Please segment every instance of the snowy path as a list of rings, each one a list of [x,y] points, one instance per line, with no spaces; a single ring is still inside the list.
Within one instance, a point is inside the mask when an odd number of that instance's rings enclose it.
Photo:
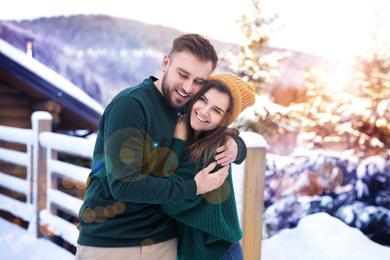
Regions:
[[[74,255],[68,251],[45,239],[36,239],[29,235],[26,230],[7,221],[0,217],[0,260],[5,260],[74,260]]]
[[[277,259],[290,260],[369,260],[373,259],[378,260],[390,260],[390,248],[378,244],[371,241],[359,230],[348,226],[339,220],[324,213],[317,213],[319,214],[310,215],[302,219],[297,228],[284,230],[269,239],[263,240],[262,249],[262,260],[273,260]],[[35,239],[29,236],[25,230],[1,218],[0,219],[0,260],[74,260],[74,255],[51,242],[44,239]]]

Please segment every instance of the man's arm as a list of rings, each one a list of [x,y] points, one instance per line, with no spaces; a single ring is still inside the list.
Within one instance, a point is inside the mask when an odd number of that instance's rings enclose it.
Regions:
[[[143,203],[152,203],[159,204],[166,203],[171,201],[178,202],[194,198],[196,194],[207,192],[218,187],[218,185],[227,177],[226,170],[222,170],[217,174],[204,174],[203,178],[196,180],[171,179],[165,178],[160,175],[162,166],[173,153],[166,149],[155,149],[153,140],[146,132],[146,124],[142,106],[137,100],[132,100],[131,106],[128,105],[129,101],[127,98],[123,100],[118,100],[115,105],[106,110],[107,114],[105,120],[104,129],[100,129],[104,134],[104,152],[103,157],[106,170],[105,175],[110,192],[115,199],[119,201],[129,201]]]
[[[227,149],[225,149],[225,146],[222,146],[217,149],[217,156],[216,154],[215,159],[221,166],[225,166],[231,163],[240,164],[246,159],[247,153],[247,149],[246,145],[244,141],[241,137],[233,138],[229,136],[226,145]]]
[[[225,213],[222,212],[222,204],[231,194],[232,187],[229,181],[227,179],[222,186],[217,189],[202,196],[198,196],[193,200],[188,200],[178,203],[172,202],[161,205],[163,212],[180,222],[193,228],[198,229],[215,236],[220,236],[219,229],[214,228],[220,225],[218,216]],[[193,178],[192,173],[194,171],[188,168],[181,171],[179,177],[176,173],[168,178],[176,178],[180,177],[184,179],[189,179]],[[208,225],[204,225],[204,219],[207,219]],[[231,177],[227,177],[231,180]]]

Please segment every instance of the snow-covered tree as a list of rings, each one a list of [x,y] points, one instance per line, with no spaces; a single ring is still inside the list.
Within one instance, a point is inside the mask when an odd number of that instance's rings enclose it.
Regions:
[[[264,18],[258,0],[253,0],[254,9],[250,15],[245,15],[238,21],[245,39],[240,44],[238,53],[226,52],[222,59],[228,62],[230,70],[255,86],[257,93],[261,94],[255,105],[235,122],[235,126],[243,130],[257,132],[263,135],[270,146],[269,152],[289,154],[296,147],[302,147],[309,150],[318,149],[341,151],[347,152],[361,159],[371,156],[378,155],[390,159],[390,45],[380,37],[386,33],[381,30],[381,12],[377,12],[374,28],[372,48],[357,58],[356,67],[348,67],[337,64],[329,64],[324,62],[322,66],[307,69],[304,73],[306,79],[302,86],[304,95],[298,103],[293,103],[285,107],[275,104],[267,95],[272,87],[272,82],[278,75],[277,69],[280,61],[288,54],[277,52],[266,52],[271,33],[276,23],[277,15],[270,18]],[[344,81],[335,81],[335,76],[343,77]],[[284,142],[289,145],[294,147],[283,147]]]
[[[277,17],[264,18],[258,1],[253,1],[254,9],[252,15],[244,15],[239,22],[245,39],[241,43],[237,52],[226,52],[222,60],[227,62],[230,70],[254,85],[259,95],[255,105],[246,111],[235,121],[235,126],[243,130],[258,132],[264,136],[270,146],[267,156],[267,173],[266,171],[264,225],[265,237],[271,236],[281,229],[295,227],[303,216],[319,212],[326,212],[361,230],[374,241],[388,245],[390,210],[389,206],[390,166],[387,162],[390,157],[390,47],[380,40],[381,33],[377,24],[373,37],[373,48],[356,58],[356,66],[347,67],[325,61],[319,67],[309,67],[304,72],[305,80],[302,85],[304,96],[300,97],[298,102],[283,106],[274,103],[268,94],[272,88],[279,64],[287,53],[270,52],[267,44],[269,40],[269,30]],[[280,142],[296,139],[295,149],[280,149]],[[357,217],[362,211],[367,217]]]
[[[224,50],[220,55],[220,66],[233,73],[241,77],[246,81],[254,86],[257,94],[259,94],[257,104],[250,109],[235,122],[235,126],[242,130],[256,132],[262,134],[268,141],[272,143],[272,137],[276,136],[275,131],[280,134],[284,132],[283,127],[286,126],[291,130],[291,121],[288,115],[288,111],[279,113],[274,111],[277,106],[270,100],[269,95],[272,91],[274,81],[279,75],[278,67],[281,61],[290,56],[290,52],[283,52],[273,49],[268,46],[270,35],[278,29],[277,19],[279,15],[265,16],[261,8],[261,1],[257,0],[253,0],[252,3],[253,8],[251,13],[245,14],[237,21],[242,33],[242,39],[237,47],[232,50]]]
[[[310,71],[307,75],[307,79],[305,83],[306,95],[303,105],[306,108],[301,111],[301,115],[307,118],[301,126],[301,133],[310,133],[300,135],[300,144],[309,149],[318,148],[330,150],[335,149],[341,151],[349,150],[360,159],[376,155],[389,159],[390,154],[390,46],[388,42],[382,41],[380,36],[386,33],[381,28],[381,12],[377,12],[374,26],[373,41],[372,47],[366,53],[359,55],[356,59],[356,65],[353,69],[351,78],[344,87],[332,87],[329,76],[324,69]]]
[[[252,0],[252,4],[253,8],[251,13],[242,15],[240,19],[236,21],[241,31],[243,37],[238,47],[238,50],[225,50],[220,54],[222,63],[233,73],[241,77],[246,81],[254,86],[258,94],[262,94],[267,93],[272,86],[273,81],[278,75],[277,67],[279,66],[279,62],[290,54],[286,52],[273,51],[271,48],[267,48],[270,38],[270,34],[276,30],[276,21],[278,17],[276,14],[272,16],[265,16],[260,6],[260,0]]]

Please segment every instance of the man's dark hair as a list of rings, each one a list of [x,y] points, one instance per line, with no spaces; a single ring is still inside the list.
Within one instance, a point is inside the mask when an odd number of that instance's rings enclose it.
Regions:
[[[173,57],[175,53],[184,51],[188,51],[203,61],[212,61],[213,71],[216,67],[218,62],[218,57],[216,52],[213,46],[208,39],[200,35],[196,34],[185,34],[180,36],[173,41],[173,44],[171,49],[170,56]]]

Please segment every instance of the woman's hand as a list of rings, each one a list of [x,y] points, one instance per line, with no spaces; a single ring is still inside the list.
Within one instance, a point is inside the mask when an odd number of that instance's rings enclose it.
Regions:
[[[180,139],[186,141],[188,141],[188,131],[186,123],[186,115],[180,115],[179,113],[178,117],[176,127],[175,126],[174,138]]]

